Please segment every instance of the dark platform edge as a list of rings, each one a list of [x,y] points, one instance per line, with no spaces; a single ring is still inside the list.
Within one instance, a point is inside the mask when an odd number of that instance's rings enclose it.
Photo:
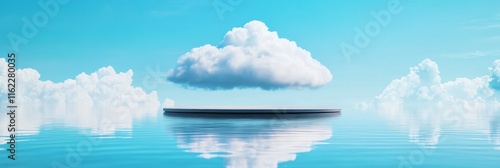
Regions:
[[[238,114],[236,115],[243,114],[310,114],[331,113],[340,113],[342,109],[291,109],[281,108],[259,109],[211,109],[189,108],[163,108],[164,113],[168,113],[172,114],[173,113],[196,114]]]

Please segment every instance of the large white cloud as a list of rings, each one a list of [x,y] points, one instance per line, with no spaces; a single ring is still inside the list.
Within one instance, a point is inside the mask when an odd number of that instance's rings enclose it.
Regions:
[[[439,143],[440,134],[442,125],[451,126],[461,129],[475,131],[482,130],[492,138],[491,142],[500,146],[500,140],[498,134],[498,129],[493,121],[500,120],[500,115],[498,111],[500,108],[499,96],[494,87],[498,78],[500,60],[496,60],[491,68],[491,76],[487,75],[470,79],[468,78],[458,78],[452,81],[442,83],[438,65],[430,59],[426,59],[416,66],[411,68],[409,74],[399,79],[394,79],[372,103],[362,104],[358,107],[371,107],[376,111],[386,117],[391,121],[399,126],[404,125],[408,126],[410,141],[426,146],[430,147]]]
[[[326,84],[331,81],[332,76],[329,70],[319,62],[311,57],[311,53],[299,47],[296,43],[283,38],[278,37],[277,32],[269,31],[267,26],[263,23],[259,21],[251,21],[242,27],[234,28],[225,35],[223,41],[218,46],[206,45],[193,49],[179,58],[176,69],[169,70],[168,78],[170,81],[192,87],[197,87],[209,89],[255,88],[270,89],[293,88],[310,87],[315,88]]]
[[[132,86],[132,70],[122,73],[116,73],[111,66],[98,69],[95,73],[88,74],[82,73],[74,79],[68,79],[63,82],[44,81],[40,80],[40,74],[35,70],[30,68],[17,70],[16,88],[17,94],[16,96],[18,108],[16,117],[19,122],[16,129],[16,134],[32,134],[37,133],[41,125],[52,123],[62,124],[65,126],[84,128],[80,130],[90,130],[90,133],[97,134],[110,134],[120,130],[130,130],[132,126],[132,122],[134,118],[146,116],[154,116],[158,113],[159,103],[156,92],[146,93],[140,88]],[[0,100],[2,104],[0,107],[1,111],[6,111],[5,107],[7,88],[7,64],[4,58],[0,58]],[[0,125],[6,126],[8,122],[7,117],[0,117]],[[9,134],[6,129],[0,129],[0,136],[5,136]]]

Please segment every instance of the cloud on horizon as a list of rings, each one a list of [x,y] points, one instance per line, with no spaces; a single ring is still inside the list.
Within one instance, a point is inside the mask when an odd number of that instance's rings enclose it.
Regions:
[[[318,61],[311,57],[311,53],[301,48],[293,41],[278,36],[277,32],[269,31],[267,26],[263,22],[257,21],[250,21],[242,27],[234,28],[225,34],[223,41],[217,46],[213,46],[208,44],[200,47],[194,48],[189,52],[180,57],[175,68],[169,71],[167,79],[175,83],[181,84],[188,87],[193,87],[213,90],[243,88],[259,88],[267,90],[290,88],[316,88],[324,85],[331,81],[332,76],[329,70]]]
[[[68,79],[63,82],[41,81],[39,72],[31,68],[17,69],[16,74],[16,95],[19,113],[16,114],[17,119],[21,121],[27,121],[17,127],[16,133],[29,135],[38,133],[40,126],[50,123],[62,124],[70,127],[87,128],[91,134],[100,135],[110,135],[117,131],[131,129],[133,119],[148,116],[155,116],[158,112],[160,104],[156,92],[146,93],[141,88],[132,86],[132,78],[133,74],[132,70],[117,73],[111,66],[100,68],[100,69],[90,74],[81,73],[74,79]],[[2,80],[7,78],[7,63],[4,58],[0,58],[0,93],[1,109],[5,110],[7,99],[7,80]],[[0,118],[0,125],[7,125],[8,121],[7,116]],[[0,136],[10,135],[5,128],[0,131]]]
[[[167,98],[168,99],[165,99],[162,105],[163,108],[171,107],[175,107],[175,101],[171,99]]]
[[[406,126],[408,129],[410,142],[416,143],[426,147],[433,147],[440,142],[441,128],[444,125],[451,125],[455,128],[472,131],[487,130],[486,134],[490,137],[490,142],[496,145],[495,149],[500,149],[500,134],[496,125],[500,119],[500,113],[497,112],[500,108],[500,96],[496,87],[499,83],[500,69],[500,60],[495,60],[493,66],[489,68],[492,74],[474,78],[458,78],[452,81],[442,82],[439,69],[437,63],[429,59],[425,59],[416,66],[410,68],[409,74],[398,79],[393,80],[371,103],[361,103],[356,106],[360,109],[372,109],[393,123],[399,126]]]
[[[405,105],[406,102],[423,102],[421,103],[431,102],[437,105],[446,105],[452,104],[455,108],[459,108],[464,110],[481,108],[482,109],[486,108],[488,104],[497,102],[495,98],[495,87],[489,87],[498,85],[498,80],[495,80],[500,73],[499,66],[500,60],[495,61],[494,66],[490,68],[491,74],[490,76],[486,75],[481,77],[477,77],[472,79],[466,78],[458,78],[453,81],[443,82],[441,80],[439,69],[436,63],[429,59],[426,59],[414,67],[410,68],[410,73],[402,78],[394,80],[390,83],[380,95],[376,97],[374,105],[381,106],[389,106],[393,107],[397,106],[401,107]]]

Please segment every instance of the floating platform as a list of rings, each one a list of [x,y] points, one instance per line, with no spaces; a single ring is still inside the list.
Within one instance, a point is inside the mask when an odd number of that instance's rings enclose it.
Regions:
[[[174,113],[195,114],[307,114],[336,113],[340,113],[342,109],[319,108],[163,108],[164,112],[170,114]]]

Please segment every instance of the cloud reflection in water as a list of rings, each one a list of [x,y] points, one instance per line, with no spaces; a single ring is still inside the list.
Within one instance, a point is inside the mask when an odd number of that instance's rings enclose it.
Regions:
[[[207,159],[220,157],[225,160],[226,167],[251,168],[255,167],[264,168],[277,168],[279,163],[295,160],[298,153],[310,152],[315,145],[323,143],[332,137],[333,133],[333,129],[330,123],[331,119],[339,115],[319,116],[308,116],[284,114],[269,116],[239,116],[241,117],[219,116],[214,117],[206,116],[178,116],[169,127],[176,138],[179,148],[183,149],[187,152],[198,153],[200,157]]]

